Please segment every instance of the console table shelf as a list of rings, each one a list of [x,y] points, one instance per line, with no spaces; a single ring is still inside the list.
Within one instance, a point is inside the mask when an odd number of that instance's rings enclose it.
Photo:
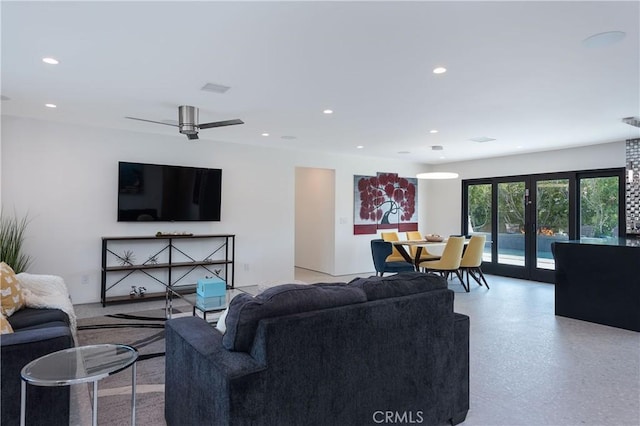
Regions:
[[[182,279],[198,268],[203,269],[201,278],[207,275],[218,275],[226,281],[228,288],[234,288],[234,278],[235,234],[181,235],[165,234],[160,236],[102,237],[101,300],[103,307],[110,303],[121,303],[162,298],[171,298],[173,294],[185,294],[194,293],[196,288],[195,283],[180,283]],[[163,292],[146,292],[143,297],[133,297],[121,294],[108,296],[109,291],[127,279],[133,272],[140,272],[166,288]],[[135,264],[135,260],[125,254],[119,254],[113,249],[114,245],[124,242],[145,243],[147,240],[152,247],[146,251],[152,253],[147,260],[140,264]],[[200,260],[194,255],[187,254],[189,242],[204,241],[200,247],[205,247],[204,252],[210,253]],[[106,283],[110,273],[120,273],[120,277],[110,284]],[[150,273],[154,271],[166,271],[166,278],[162,280]],[[159,256],[163,256],[163,262],[157,263],[154,259]],[[220,266],[220,269],[210,270],[214,266]]]

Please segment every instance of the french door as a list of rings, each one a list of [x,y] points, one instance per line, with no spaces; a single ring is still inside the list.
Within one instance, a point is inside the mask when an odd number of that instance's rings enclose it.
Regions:
[[[591,238],[601,240],[618,237],[624,225],[624,169],[610,169],[598,171],[569,172],[469,180],[463,181],[463,218],[462,227],[465,234],[484,233],[491,243],[486,245],[483,260],[483,269],[489,273],[544,282],[553,282],[555,264],[552,253],[552,244],[557,241]]]

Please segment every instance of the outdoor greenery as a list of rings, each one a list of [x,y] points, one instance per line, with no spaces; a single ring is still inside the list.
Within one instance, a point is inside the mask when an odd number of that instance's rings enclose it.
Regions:
[[[619,189],[618,179],[614,177],[601,178],[585,179],[581,180],[580,197],[580,212],[581,216],[580,221],[582,226],[593,226],[594,233],[593,237],[617,236],[618,219]]]
[[[470,185],[468,188],[468,206],[470,225],[474,232],[491,232],[491,184],[481,184],[477,185]]]
[[[614,177],[586,178],[580,180],[580,236],[608,237],[617,235],[618,217],[618,178]],[[537,189],[537,224],[538,232],[546,235],[567,234],[569,229],[569,194],[568,181],[564,179],[539,181]],[[498,184],[498,232],[522,232],[522,227],[525,222],[525,186],[523,182],[506,182]],[[492,184],[478,184],[468,186],[468,204],[470,224],[475,232],[491,232],[491,214]]]
[[[24,272],[28,267],[32,259],[23,252],[23,244],[25,236],[25,232],[29,221],[26,216],[20,219],[15,216],[7,216],[4,212],[0,212],[0,260],[6,263],[17,273]]]

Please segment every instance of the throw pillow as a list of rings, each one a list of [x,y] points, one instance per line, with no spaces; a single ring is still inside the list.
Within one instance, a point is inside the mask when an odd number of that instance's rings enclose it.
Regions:
[[[8,321],[4,315],[0,314],[0,334],[6,334],[13,333],[13,330],[10,323]]]
[[[226,318],[228,314],[229,308],[228,306],[223,312],[219,318],[217,322],[215,327],[223,334],[226,332]]]
[[[5,317],[9,317],[24,306],[24,299],[21,287],[12,268],[4,262],[0,262],[0,275],[1,307],[0,311]]]

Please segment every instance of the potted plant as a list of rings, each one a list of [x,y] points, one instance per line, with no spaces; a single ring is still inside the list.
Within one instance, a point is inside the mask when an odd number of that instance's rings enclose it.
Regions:
[[[27,217],[19,219],[15,216],[9,217],[0,211],[0,261],[4,261],[13,269],[16,274],[25,271],[31,262],[31,258],[23,252],[23,244],[25,236],[25,231],[29,221]]]

